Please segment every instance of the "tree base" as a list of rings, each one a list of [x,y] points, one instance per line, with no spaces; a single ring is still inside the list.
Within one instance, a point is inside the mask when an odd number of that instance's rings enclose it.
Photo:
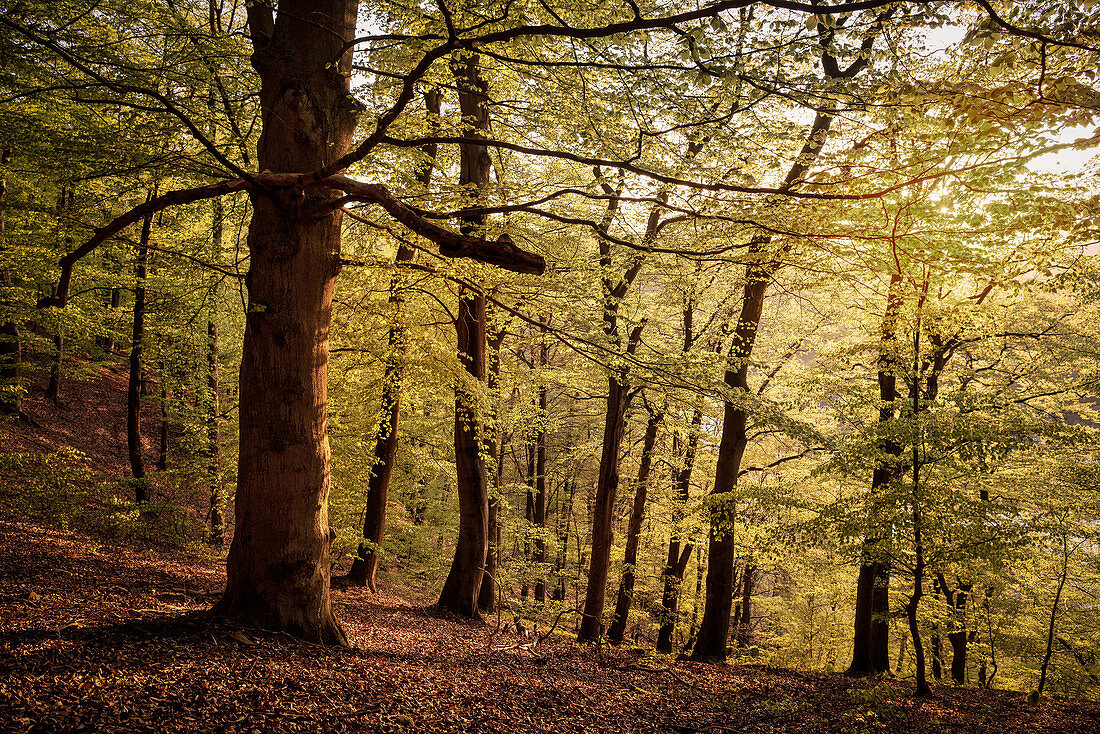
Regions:
[[[299,639],[317,644],[339,647],[351,647],[347,637],[328,605],[303,609],[298,607],[273,605],[255,595],[249,595],[227,591],[211,612],[217,617],[245,625],[275,632],[283,632]]]

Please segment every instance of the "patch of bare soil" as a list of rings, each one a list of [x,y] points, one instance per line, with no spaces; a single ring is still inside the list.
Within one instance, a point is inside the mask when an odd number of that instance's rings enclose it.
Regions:
[[[1030,708],[1021,694],[935,687],[935,698],[914,703],[907,684],[772,669],[679,662],[622,651],[580,649],[557,635],[535,644],[494,627],[445,618],[392,594],[371,595],[360,588],[335,592],[335,604],[355,650],[330,649],[216,621],[207,612],[225,580],[219,564],[201,555],[158,549],[139,551],[125,545],[11,520],[0,522],[0,732],[545,732],[837,732],[1076,732],[1094,734],[1100,721],[1100,704],[1058,699]]]

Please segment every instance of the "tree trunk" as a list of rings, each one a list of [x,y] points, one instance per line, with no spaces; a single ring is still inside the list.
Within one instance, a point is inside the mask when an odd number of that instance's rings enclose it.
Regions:
[[[460,384],[456,389],[455,414],[455,444],[459,510],[458,538],[450,571],[440,595],[438,606],[463,616],[479,619],[478,597],[483,576],[488,543],[488,505],[486,469],[481,456],[480,426],[477,414],[477,395]],[[472,380],[485,381],[485,299],[483,295],[474,295],[464,288],[460,293],[456,324],[458,353]]]
[[[603,631],[602,619],[613,536],[613,509],[619,481],[619,459],[625,426],[625,420],[630,401],[629,387],[621,382],[618,375],[613,372],[608,376],[608,395],[601,457],[598,474],[596,494],[592,511],[592,533],[590,567],[578,640],[582,642],[597,642]]]
[[[332,204],[340,194],[326,190],[285,188],[255,191],[248,240],[250,267],[246,282],[249,294],[240,383],[240,446],[234,534],[227,565],[227,588],[215,611],[261,627],[287,631],[308,640],[329,644],[348,644],[333,613],[330,598],[330,532],[327,506],[330,460],[327,432],[327,362],[333,288],[339,265],[342,210]],[[352,55],[348,43],[355,35],[358,3],[354,0],[282,0],[274,20],[269,6],[258,2],[248,6],[254,65],[260,74],[263,131],[258,146],[258,169],[285,173],[310,172],[332,162],[350,148],[359,106],[349,93]]]
[[[846,673],[850,675],[863,675],[889,672],[889,566],[879,547],[883,540],[876,535],[870,535],[863,543],[862,559],[857,582],[852,662]],[[893,273],[891,279],[880,339],[877,379],[881,404],[879,411],[879,424],[887,423],[895,417],[895,402],[898,397],[896,382],[896,361],[898,347],[896,329],[902,302],[900,293],[901,277],[899,273]],[[900,456],[902,446],[896,440],[884,439],[879,447],[886,457],[875,463],[871,486],[872,502],[885,486],[897,479],[896,457]]]
[[[739,647],[748,647],[752,641],[752,624],[751,620],[752,598],[756,573],[755,565],[751,561],[746,563],[741,586],[742,596],[740,604],[740,614],[737,620],[736,641]]]
[[[4,306],[10,312],[6,321],[0,324],[0,414],[17,415],[21,414],[21,388],[19,384],[19,369],[22,355],[20,333],[14,312],[16,307],[14,290],[15,285],[11,269],[3,268],[0,272],[0,287],[3,291]],[[6,168],[11,163],[13,151],[10,145],[6,145],[0,152],[0,165],[4,170],[0,172],[0,239],[6,235],[6,201],[7,191]],[[7,243],[0,243],[5,247]]]
[[[617,595],[614,615],[607,636],[609,641],[616,644],[621,643],[624,635],[632,602],[636,576],[637,552],[644,518],[653,453],[659,427],[663,419],[663,411],[651,410],[644,434],[643,445],[635,487],[635,494],[628,526],[622,576]]]
[[[60,324],[52,338],[54,349],[52,357],[49,380],[47,390],[47,398],[56,406],[61,404],[60,394],[64,357],[64,338]]]
[[[680,538],[674,535],[670,539],[667,558],[663,573],[663,589],[662,598],[663,614],[656,647],[658,652],[671,653],[673,636],[677,619],[678,601],[684,574],[693,549],[693,543],[689,540],[681,547]],[[675,521],[680,522],[684,515],[684,509],[690,500],[690,481],[695,459],[698,440],[698,432],[701,425],[702,410],[695,408],[686,439],[682,466],[677,473],[675,487],[677,505]],[[690,322],[686,320],[685,325],[689,327]]]
[[[151,232],[152,214],[144,217],[135,270],[136,283],[134,293],[133,320],[127,393],[127,441],[128,453],[135,490],[135,501],[139,503],[148,502],[141,434],[140,413],[141,380],[143,365],[142,359],[145,324],[146,280],[149,250],[148,246]],[[151,192],[148,198],[153,198]]]
[[[170,423],[169,401],[171,397],[171,391],[168,385],[168,375],[166,369],[162,363],[161,372],[160,417],[159,448],[157,464],[157,469],[161,471],[166,470],[168,461]]]
[[[438,603],[440,607],[461,615],[479,619],[478,599],[488,548],[488,512],[487,473],[482,457],[481,427],[476,393],[461,386],[456,387],[455,410],[455,443],[457,486],[460,513],[458,537],[453,562]],[[474,380],[481,383],[486,382],[486,302],[484,294],[472,294],[464,287],[460,290],[458,313],[456,321],[457,349],[465,369]],[[488,87],[480,72],[478,54],[467,53],[452,60],[452,68],[459,91],[459,105],[463,120],[467,123],[466,136],[475,140],[484,138],[489,126]],[[485,145],[468,141],[460,145],[460,185],[472,187],[472,205],[476,207],[489,180],[491,161]],[[465,235],[474,232],[484,223],[484,215],[463,216],[461,229]]]
[[[546,483],[547,437],[546,425],[548,406],[547,386],[543,382],[538,389],[538,428],[535,438],[535,493],[532,519],[537,533],[534,544],[533,562],[538,570],[534,587],[534,598],[537,603],[546,603],[545,569],[546,553],[545,533],[546,525]],[[548,362],[548,350],[544,339],[540,347],[540,366],[545,367]]]
[[[696,660],[715,659],[724,661],[729,633],[736,551],[734,540],[736,509],[735,490],[742,460],[748,442],[746,408],[732,402],[726,402],[714,484],[711,495],[708,558],[704,611],[691,657]],[[735,394],[747,392],[749,362],[762,312],[766,290],[775,268],[772,263],[753,262],[746,266],[746,278],[741,308],[728,358],[729,369],[725,372],[725,383]],[[757,259],[762,256],[767,239],[754,240],[753,254]]]
[[[494,460],[494,471],[491,481],[488,518],[489,540],[482,583],[478,598],[478,608],[483,613],[491,613],[497,610],[497,588],[499,581],[496,577],[497,573],[501,527],[499,510],[502,497],[503,464],[504,458],[498,420],[495,414],[499,396],[500,360],[502,343],[506,335],[504,329],[493,329],[492,335],[486,339],[490,362],[488,367],[487,384],[494,407],[494,430],[486,439],[486,454]]]
[[[390,281],[388,303],[390,316],[393,320],[390,326],[387,357],[381,404],[381,416],[375,436],[374,460],[368,481],[367,500],[363,523],[362,537],[366,542],[360,543],[356,557],[347,575],[347,581],[355,585],[364,586],[377,593],[376,578],[380,547],[384,536],[390,483],[396,461],[403,375],[407,344],[406,331],[401,321],[404,302],[403,275],[400,271],[400,264],[414,260],[415,251],[400,243],[394,260],[399,266]],[[437,145],[431,144],[422,149],[429,161],[418,170],[416,177],[421,186],[427,189],[433,172]],[[442,94],[433,88],[425,94],[425,104],[433,125],[437,126]]]
[[[217,311],[213,311],[207,325],[208,340],[207,345],[207,402],[206,411],[207,465],[206,470],[210,504],[207,523],[208,529],[207,541],[210,545],[221,547],[224,543],[224,501],[222,480],[221,459],[220,374],[218,348],[218,329],[215,318]],[[214,301],[216,305],[217,298],[215,293]]]

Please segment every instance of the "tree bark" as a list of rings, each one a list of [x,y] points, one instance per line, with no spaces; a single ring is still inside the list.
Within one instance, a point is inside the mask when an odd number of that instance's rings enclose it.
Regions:
[[[16,306],[14,292],[15,284],[11,270],[5,267],[0,272],[0,286],[3,290],[4,305],[10,312],[6,320],[0,323],[0,386],[3,390],[0,394],[0,414],[13,415],[21,415],[21,387],[19,383],[19,373],[22,354],[20,330],[14,312]],[[0,239],[6,235],[7,185],[6,170],[13,157],[13,150],[9,144],[0,149],[0,165],[4,170],[0,172]],[[6,248],[6,243],[0,243]]]
[[[678,611],[678,600],[683,579],[694,545],[689,539],[681,545],[681,539],[674,534],[670,539],[666,562],[663,572],[663,590],[662,597],[663,615],[656,646],[657,651],[667,653],[671,652]],[[676,476],[675,489],[677,506],[676,513],[676,521],[682,520],[685,508],[690,499],[690,482],[695,460],[699,429],[702,421],[702,410],[695,408],[686,436],[683,462]]]
[[[500,520],[500,504],[502,497],[503,463],[504,459],[498,419],[494,413],[493,430],[486,438],[487,454],[494,462],[494,468],[491,484],[488,511],[489,542],[487,549],[484,574],[478,598],[478,607],[482,613],[491,613],[497,610],[497,574],[501,527]],[[495,328],[487,339],[487,345],[490,362],[488,367],[487,384],[495,411],[499,401],[499,386],[501,349],[506,333],[503,329]]]
[[[863,675],[889,672],[889,565],[880,547],[882,540],[876,533],[864,540],[861,564],[857,581],[852,662],[847,671],[848,675]],[[879,410],[879,424],[891,422],[896,414],[895,402],[898,397],[896,381],[897,337],[897,322],[902,304],[900,273],[893,273],[891,278],[880,338],[877,379],[881,404]],[[897,461],[902,449],[900,443],[892,439],[884,439],[879,446],[885,457],[875,463],[871,486],[872,502],[891,481],[896,481],[898,473]]]
[[[218,329],[216,321],[216,310],[212,310],[212,314],[207,324],[207,398],[206,415],[207,463],[206,470],[210,505],[207,522],[207,543],[220,548],[224,543],[224,502],[221,460],[220,376],[218,348]],[[216,305],[217,297],[215,293],[214,301]]]
[[[330,596],[330,532],[327,507],[330,459],[327,431],[327,362],[333,286],[339,267],[342,209],[331,204],[339,194],[326,189],[279,188],[255,191],[248,237],[250,268],[246,282],[249,294],[240,384],[240,446],[234,534],[227,565],[227,588],[215,612],[266,628],[282,630],[315,642],[347,645],[347,640],[332,611]],[[359,107],[350,94],[352,52],[348,43],[355,35],[358,3],[354,0],[280,0],[277,17],[271,18],[271,7],[258,2],[248,6],[254,65],[261,77],[262,134],[258,146],[258,169],[286,173],[310,172],[333,162],[350,149]]]
[[[146,296],[145,282],[147,274],[149,243],[151,233],[152,213],[144,217],[135,270],[135,281],[132,332],[127,393],[127,440],[128,454],[135,491],[135,502],[144,503],[148,500],[144,465],[140,419],[140,400],[143,364],[142,357],[145,326]],[[154,194],[149,193],[150,200]]]
[[[406,331],[401,320],[404,301],[402,274],[399,269],[390,280],[388,306],[392,321],[389,332],[387,358],[381,404],[381,416],[375,436],[374,460],[368,481],[367,500],[363,523],[362,537],[366,542],[360,543],[356,557],[347,575],[347,581],[355,585],[366,586],[373,592],[377,592],[376,577],[380,547],[384,536],[390,484],[396,460],[402,393],[402,385],[407,343]],[[428,160],[417,172],[417,180],[425,190],[430,183],[437,149],[436,144],[428,144],[423,150]],[[433,125],[438,125],[437,119],[440,111],[441,95],[436,88],[425,93],[426,108]],[[416,251],[400,243],[395,258],[396,263],[412,262]]]
[[[460,513],[458,536],[453,562],[437,605],[460,615],[480,619],[478,600],[488,548],[488,501],[486,468],[482,459],[481,423],[474,391],[458,385],[455,394],[455,445],[457,486]],[[486,383],[486,301],[483,293],[474,294],[464,287],[460,290],[456,328],[458,353],[467,373],[477,382]],[[478,54],[465,53],[452,60],[452,68],[459,91],[459,107],[467,128],[466,135],[474,140],[484,139],[489,126],[488,87],[480,72]],[[486,145],[467,141],[460,146],[460,185],[472,187],[472,205],[476,206],[489,179],[491,162]],[[484,214],[462,217],[461,232],[469,235],[484,224]]]
[[[630,608],[632,604],[636,575],[637,556],[641,530],[643,525],[653,453],[659,428],[663,420],[663,411],[651,409],[645,430],[631,513],[628,526],[622,576],[617,594],[614,614],[607,636],[610,642],[617,644],[622,642],[629,617]]]
[[[462,385],[456,387],[455,414],[455,446],[459,509],[459,526],[454,558],[438,602],[439,607],[463,616],[480,619],[478,597],[483,577],[488,545],[488,505],[486,469],[481,456],[480,426],[477,414],[477,395]],[[485,381],[485,299],[483,295],[471,293],[464,288],[459,295],[458,317],[456,321],[457,345],[461,360],[473,380]]]

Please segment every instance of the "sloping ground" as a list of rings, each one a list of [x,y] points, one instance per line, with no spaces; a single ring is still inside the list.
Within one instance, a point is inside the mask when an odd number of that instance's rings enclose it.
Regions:
[[[357,650],[332,650],[217,622],[206,612],[224,581],[218,560],[182,551],[145,550],[8,519],[0,521],[0,731],[31,732],[639,732],[936,732],[1097,732],[1100,704],[1058,699],[1030,708],[1019,694],[936,687],[933,700],[913,703],[905,685],[762,668],[699,664],[576,648],[562,637],[525,650],[513,634],[432,615],[425,607],[391,595],[372,596],[361,590],[336,591],[336,607]]]
[[[69,374],[62,380],[61,405],[56,407],[45,395],[46,374],[43,369],[33,370],[27,377],[26,391],[22,403],[23,410],[37,425],[15,422],[0,428],[0,452],[47,453],[62,447],[71,447],[81,452],[96,471],[111,479],[129,476],[130,469],[127,451],[127,365],[120,363],[75,376]],[[159,427],[156,400],[149,395],[142,399],[142,433],[145,459],[150,468],[156,459],[155,450]],[[82,372],[86,369],[83,364],[70,363],[68,367],[71,373],[74,367]]]

